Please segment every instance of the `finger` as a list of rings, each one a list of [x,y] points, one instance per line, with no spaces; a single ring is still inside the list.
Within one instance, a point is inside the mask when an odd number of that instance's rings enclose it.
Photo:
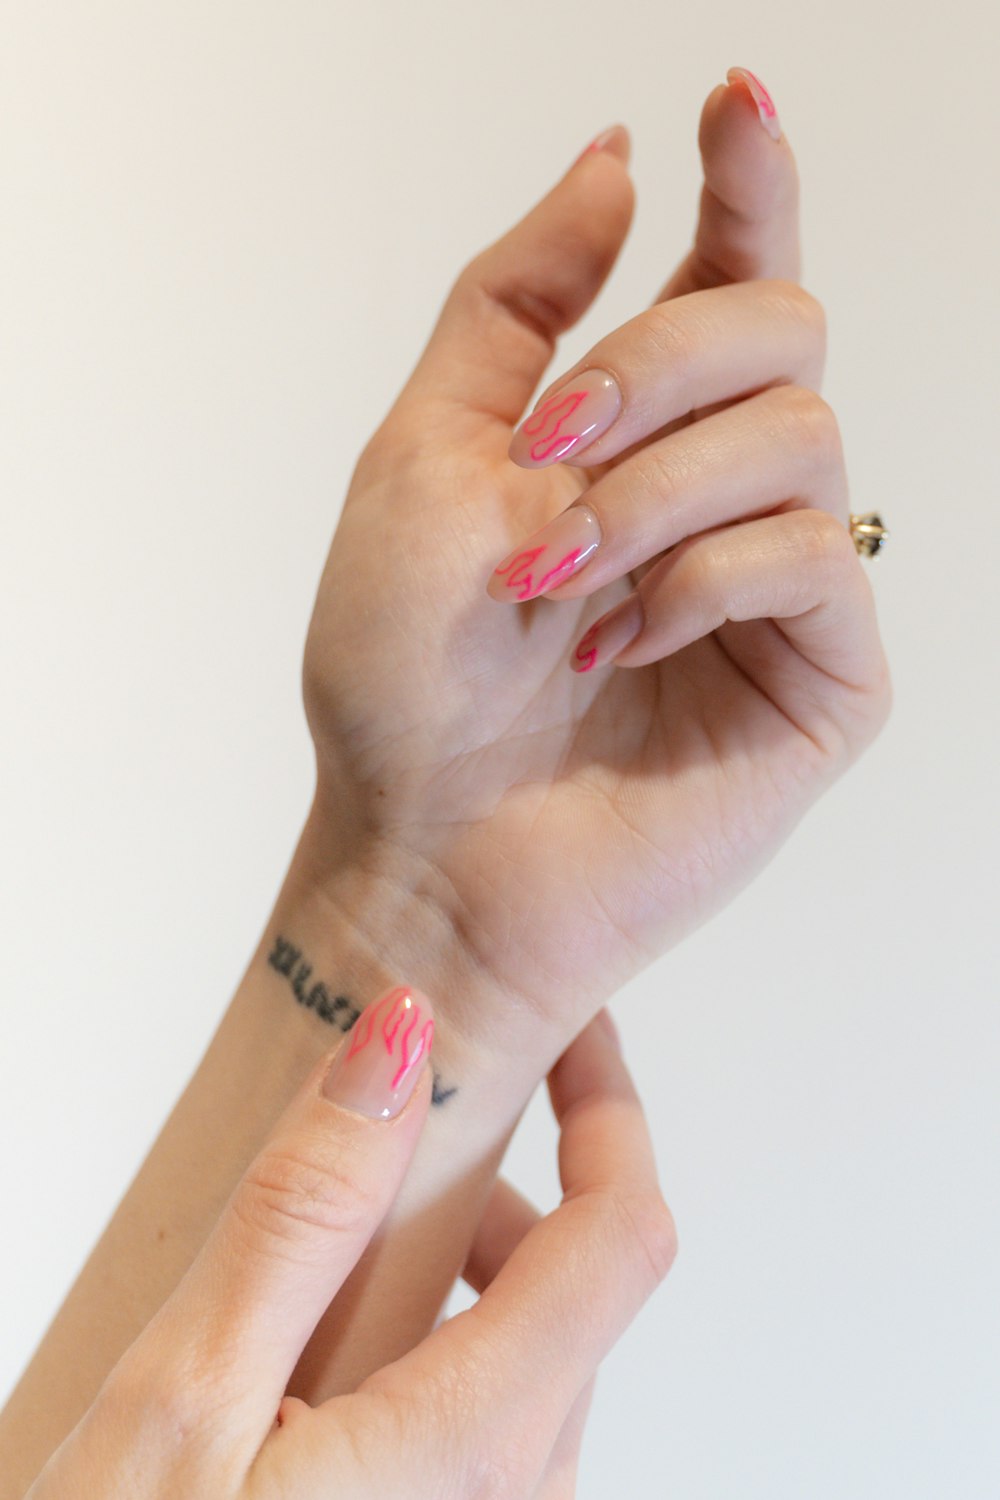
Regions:
[[[818,301],[791,281],[770,281],[727,285],[653,306],[600,340],[576,366],[546,391],[512,437],[508,455],[520,466],[535,469],[558,462],[600,464],[681,419],[782,382],[818,389],[825,359],[825,315]]]
[[[579,319],[596,296],[621,250],[632,217],[634,194],[627,170],[628,136],[623,127],[613,127],[588,148],[549,193],[514,228],[472,260],[455,283],[423,355],[404,393],[495,416],[510,425],[517,421],[552,356],[556,339]]]
[[[338,1050],[316,1067],[238,1186],[199,1257],[144,1336],[156,1355],[156,1380],[184,1384],[198,1417],[222,1404],[228,1412],[239,1411],[249,1442],[258,1442],[272,1422],[292,1370],[323,1312],[347,1277],[396,1196],[424,1120],[430,1096],[430,1070],[426,1067],[434,1026],[429,1000],[417,990],[398,985],[370,1004]]]
[[[495,1184],[473,1241],[462,1275],[467,1284],[480,1295],[492,1281],[528,1232],[538,1223],[541,1217],[536,1209],[505,1180],[500,1179]]]
[[[594,1393],[595,1378],[592,1378],[577,1397],[557,1437],[540,1483],[532,1500],[574,1500],[582,1441]]]
[[[549,1089],[560,1126],[560,1170],[564,1191],[563,1204],[528,1233],[472,1308],[449,1320],[418,1348],[365,1383],[372,1390],[428,1388],[438,1393],[438,1415],[452,1433],[471,1474],[492,1463],[519,1464],[518,1479],[537,1484],[559,1429],[605,1353],[666,1274],[675,1250],[673,1223],[659,1190],[651,1141],[636,1091],[607,1029],[599,1019],[591,1023],[554,1068]],[[454,1387],[460,1411],[440,1411],[440,1391]],[[516,1454],[510,1452],[510,1432],[526,1435]]]
[[[557,599],[586,597],[694,533],[781,509],[806,508],[828,512],[846,526],[849,518],[849,492],[837,417],[821,396],[801,386],[775,386],[646,445],[609,470],[586,493],[586,501],[572,505],[523,542],[511,554],[521,565],[502,561],[487,587],[493,597],[521,600],[544,593]]]
[[[693,248],[658,295],[658,301],[733,281],[779,278],[797,280],[800,273],[799,226],[799,186],[794,154],[782,132],[768,90],[746,69],[730,69],[727,85],[719,85],[707,99],[701,117],[698,139],[705,175]]]
[[[872,592],[848,530],[827,514],[802,509],[703,534],[679,545],[644,575],[636,591],[591,628],[589,647],[597,665],[613,660],[623,667],[639,666],[674,653],[731,622],[769,621],[780,627],[776,637],[772,627],[766,642],[772,657],[776,646],[784,646],[773,669],[773,690],[785,712],[798,724],[817,714],[815,674],[794,671],[796,656],[846,688],[871,692],[883,684],[885,668],[877,630]],[[727,649],[739,639],[729,629]]]

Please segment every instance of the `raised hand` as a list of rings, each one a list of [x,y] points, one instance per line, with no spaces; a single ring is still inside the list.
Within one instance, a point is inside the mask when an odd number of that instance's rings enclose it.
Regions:
[[[591,303],[621,248],[633,207],[624,130],[608,131],[517,227],[461,273],[417,370],[360,460],[323,576],[305,654],[305,701],[320,771],[309,841],[313,871],[335,891],[344,850],[370,873],[365,903],[404,891],[460,940],[476,973],[552,1027],[552,1048],[565,1041],[618,985],[725,902],[767,860],[817,794],[876,734],[890,694],[869,586],[848,531],[848,490],[836,420],[818,393],[824,358],[824,318],[818,303],[798,286],[797,178],[792,152],[758,86],[735,74],[706,101],[700,132],[706,178],[695,245],[652,306],[606,337],[544,393],[539,408],[513,433],[561,335]],[[441,997],[466,1032],[497,1028],[465,993]]]

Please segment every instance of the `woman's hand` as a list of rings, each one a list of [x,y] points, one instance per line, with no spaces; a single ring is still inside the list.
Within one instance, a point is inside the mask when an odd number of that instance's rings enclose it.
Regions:
[[[426,1060],[433,1028],[425,996],[401,987],[371,1005],[353,1034],[317,1067],[238,1187],[205,1247],[176,1291],[110,1374],[93,1405],[35,1482],[28,1500],[102,1500],[183,1495],[191,1500],[411,1496],[464,1500],[471,1495],[564,1500],[571,1494],[590,1387],[598,1363],[671,1266],[675,1245],[672,1221],[660,1194],[644,1116],[605,1016],[594,1021],[554,1068],[549,1088],[559,1126],[563,1204],[542,1221],[509,1186],[497,1184],[466,1269],[466,1278],[481,1295],[475,1306],[450,1320],[403,1358],[367,1379],[358,1391],[312,1407],[284,1392],[309,1333],[356,1263],[398,1190],[426,1115],[431,1090]]]
[[[321,583],[305,654],[305,703],[318,757],[318,787],[307,840],[316,881],[359,920],[376,911],[384,944],[388,911],[412,899],[463,947],[477,981],[524,1003],[514,1034],[530,1014],[550,1025],[551,1057],[615,988],[726,901],[771,855],[818,793],[875,735],[887,712],[890,691],[868,583],[848,533],[848,489],[835,417],[817,393],[824,359],[824,319],[817,302],[797,286],[797,180],[791,149],[740,77],[708,97],[700,129],[706,179],[696,244],[655,305],[606,337],[555,384],[572,398],[585,391],[593,418],[560,395],[511,438],[559,337],[591,303],[620,250],[633,208],[624,131],[611,130],[516,228],[471,263],[458,279],[419,366],[359,462]],[[509,1032],[478,1001],[446,990],[441,999],[467,1035],[487,1030],[493,1057]],[[348,848],[351,875],[335,872]]]

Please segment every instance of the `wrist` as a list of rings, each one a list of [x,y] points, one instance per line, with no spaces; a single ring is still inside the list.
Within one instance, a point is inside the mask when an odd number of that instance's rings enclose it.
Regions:
[[[418,857],[382,838],[336,846],[313,808],[303,829],[284,882],[251,967],[259,981],[251,988],[273,1012],[274,1023],[313,1052],[331,1047],[373,997],[399,982],[412,984],[432,997],[437,1021],[432,1062],[435,1072],[435,1102],[446,1116],[466,1115],[471,1098],[483,1130],[495,1139],[506,1123],[512,1126],[531,1093],[565,1045],[564,1041],[536,1010],[511,993],[487,969],[464,936],[459,893],[450,904],[443,901],[439,881]]]

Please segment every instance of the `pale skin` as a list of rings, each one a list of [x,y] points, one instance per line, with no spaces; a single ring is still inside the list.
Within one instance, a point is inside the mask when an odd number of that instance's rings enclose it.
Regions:
[[[580,1441],[596,1364],[669,1269],[675,1248],[672,1220],[659,1192],[651,1144],[639,1102],[604,1015],[590,1024],[552,1071],[549,1090],[560,1128],[561,1206],[543,1221],[507,1185],[499,1183],[464,1272],[480,1299],[397,1361],[367,1378],[357,1391],[311,1406],[284,1393],[309,1333],[339,1291],[397,1190],[429,1108],[428,1071],[396,1119],[370,1119],[328,1098],[321,1090],[331,1057],[314,1071],[241,1181],[200,1254],[166,1303],[116,1366],[87,1414],[31,1487],[29,1500],[87,1500],[128,1495],[131,1500],[200,1497],[213,1500],[324,1500],[333,1493],[362,1500],[405,1494],[448,1500],[563,1500],[573,1493]]]
[[[0,1420],[0,1438],[20,1468],[0,1497],[17,1497],[90,1402],[113,1364],[177,1285],[251,1157],[331,1034],[267,961],[279,934],[297,946],[317,976],[359,1003],[402,976],[435,996],[439,1082],[458,1091],[434,1114],[386,1229],[321,1324],[289,1387],[312,1401],[349,1389],[424,1336],[470,1246],[508,1136],[537,1081],[615,989],[728,901],[767,861],[812,802],[878,733],[891,697],[869,583],[847,530],[848,490],[836,420],[818,393],[826,339],[820,305],[798,286],[797,171],[788,141],[763,130],[754,102],[738,80],[708,96],[699,133],[706,180],[694,245],[652,306],[606,337],[573,369],[611,369],[626,395],[622,417],[579,458],[526,472],[507,457],[512,434],[547,370],[555,384],[574,372],[550,366],[559,336],[587,309],[620,252],[634,202],[623,130],[583,157],[520,224],[462,271],[417,369],[360,458],[322,578],[304,655],[304,698],[317,758],[316,797],[271,918],[209,1053]],[[581,497],[600,517],[603,541],[591,561],[550,599],[497,603],[485,593],[493,567],[541,527]],[[568,664],[577,643],[598,617],[637,591],[644,628],[611,664],[580,675]]]

